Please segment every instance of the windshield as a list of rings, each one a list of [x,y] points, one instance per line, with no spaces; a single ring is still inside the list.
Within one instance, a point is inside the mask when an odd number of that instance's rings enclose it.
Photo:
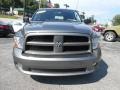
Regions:
[[[35,13],[33,16],[31,21],[68,21],[81,22],[80,16],[79,15],[77,11],[69,10],[60,10],[56,9],[58,10],[54,9],[48,9],[46,10],[41,10]]]

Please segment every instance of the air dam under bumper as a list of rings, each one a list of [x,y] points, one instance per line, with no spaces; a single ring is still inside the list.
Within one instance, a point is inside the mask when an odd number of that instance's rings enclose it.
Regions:
[[[22,50],[20,49],[14,48],[13,52],[13,56],[15,65],[17,68],[17,69],[26,74],[34,75],[47,76],[68,76],[79,75],[88,74],[94,72],[96,70],[96,66],[97,66],[101,59],[101,51],[98,49],[96,49],[97,54],[97,58],[94,54],[88,54],[80,55],[79,57],[67,58],[43,58],[30,56],[26,56],[22,55]]]

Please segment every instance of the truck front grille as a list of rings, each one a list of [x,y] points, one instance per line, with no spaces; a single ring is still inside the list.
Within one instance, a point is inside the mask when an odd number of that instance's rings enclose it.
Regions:
[[[32,36],[28,36],[26,39],[25,48],[25,53],[30,54],[46,55],[57,54],[78,54],[91,52],[91,45],[90,38],[87,36],[70,35],[69,35],[30,35]]]

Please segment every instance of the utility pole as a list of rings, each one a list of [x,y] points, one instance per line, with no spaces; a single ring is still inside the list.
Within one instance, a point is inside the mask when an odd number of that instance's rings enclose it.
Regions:
[[[23,7],[24,5],[24,11],[23,15],[25,18],[26,12],[26,0],[24,0]]]

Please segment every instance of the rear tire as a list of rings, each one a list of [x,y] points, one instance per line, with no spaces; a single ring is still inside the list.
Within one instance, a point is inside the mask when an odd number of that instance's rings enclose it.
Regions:
[[[9,36],[7,35],[9,34],[5,34],[1,36],[6,37]]]
[[[111,42],[115,41],[117,36],[115,32],[111,31],[106,31],[108,32],[105,32],[104,36],[104,40],[109,41],[107,42]]]

